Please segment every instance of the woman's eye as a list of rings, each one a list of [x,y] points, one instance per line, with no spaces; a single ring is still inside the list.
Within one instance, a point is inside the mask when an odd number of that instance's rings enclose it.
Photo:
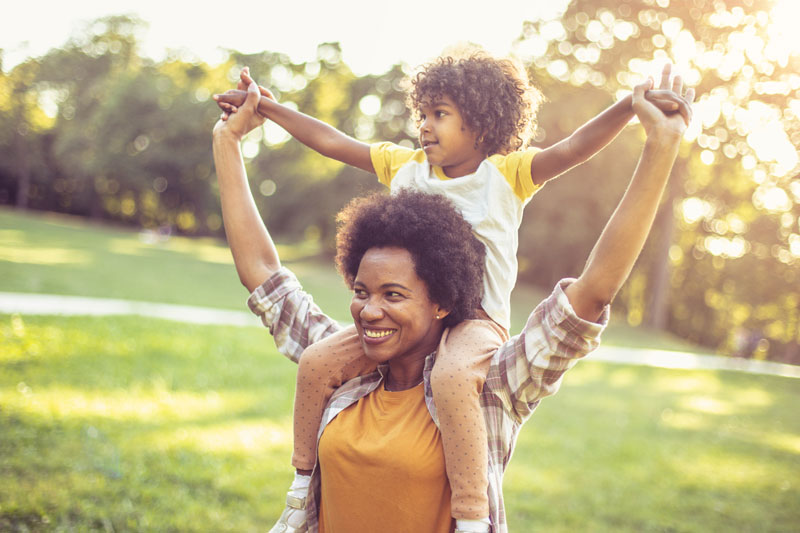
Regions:
[[[365,291],[361,289],[354,289],[353,294],[354,292],[354,297],[358,298],[362,298],[366,297],[366,291]]]
[[[387,293],[387,297],[388,297],[392,299],[399,299],[403,298],[403,295],[402,294],[398,292],[391,291]]]

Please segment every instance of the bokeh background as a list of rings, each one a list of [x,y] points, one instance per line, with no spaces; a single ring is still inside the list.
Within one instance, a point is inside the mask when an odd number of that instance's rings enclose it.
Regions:
[[[790,24],[798,14],[797,4],[788,0],[592,1],[573,0],[527,18],[519,4],[500,9],[506,48],[520,57],[549,100],[542,109],[534,144],[546,145],[564,137],[669,59],[698,91],[696,114],[648,248],[618,301],[629,322],[666,330],[720,353],[790,362],[800,361],[800,262],[798,151],[800,106],[799,41]],[[275,91],[279,99],[362,139],[414,143],[414,126],[404,105],[400,82],[415,65],[396,59],[407,42],[411,57],[435,34],[427,57],[438,55],[443,25],[459,28],[450,39],[467,38],[501,53],[503,37],[473,25],[477,17],[454,6],[417,12],[404,24],[373,20],[364,12],[345,28],[332,19],[301,35],[305,46],[289,56],[279,45],[256,52],[217,48],[209,59],[186,47],[153,52],[155,38],[139,15],[109,15],[76,27],[68,39],[32,57],[22,58],[34,45],[13,42],[0,52],[0,203],[30,210],[55,211],[178,234],[223,236],[208,134],[218,114],[210,95],[230,87],[240,66],[249,65],[257,80]],[[640,132],[632,127],[609,150],[550,186],[531,203],[521,235],[521,279],[546,287],[565,274],[576,274],[626,182],[640,143]],[[270,124],[252,134],[244,146],[258,203],[278,238],[318,238],[330,250],[335,213],[348,198],[375,186],[369,176],[316,156]],[[296,18],[265,9],[238,32],[250,36],[246,48],[284,26],[297,30]],[[192,11],[167,10],[173,42],[186,34],[214,44],[214,31],[201,24],[192,32]],[[368,47],[354,42],[363,60],[351,50],[361,73],[354,74],[341,41],[364,26],[377,27],[385,35]],[[218,15],[216,26],[237,25],[235,14]],[[382,46],[390,40],[382,67]],[[320,40],[338,34],[339,41]]]
[[[33,2],[17,5],[0,20],[0,291],[103,297],[243,310],[243,297],[225,243],[209,134],[220,113],[210,97],[231,87],[243,65],[280,100],[366,141],[386,140],[414,146],[416,130],[404,103],[402,81],[417,66],[452,45],[467,42],[519,58],[546,97],[532,144],[544,147],[563,138],[670,61],[697,91],[696,110],[648,244],[615,304],[615,321],[603,342],[613,351],[628,347],[636,360],[652,347],[800,365],[800,42],[796,28],[800,5],[793,0],[582,0],[542,2],[499,0],[477,11],[464,2],[408,2],[390,6],[354,1],[206,7],[182,2]],[[0,315],[0,531],[264,531],[280,512],[290,473],[292,365],[281,361],[262,330],[223,325],[192,325],[135,316],[65,317],[9,312]],[[669,370],[584,361],[524,429],[505,484],[511,531],[794,531],[800,523],[800,440],[797,379],[709,370]],[[316,155],[269,122],[242,143],[254,196],[286,259],[325,309],[346,320],[347,293],[331,267],[335,213],[352,197],[378,188],[375,177]],[[521,228],[519,284],[514,296],[514,328],[558,278],[577,274],[632,173],[644,137],[635,123],[597,157],[546,186],[531,202]]]

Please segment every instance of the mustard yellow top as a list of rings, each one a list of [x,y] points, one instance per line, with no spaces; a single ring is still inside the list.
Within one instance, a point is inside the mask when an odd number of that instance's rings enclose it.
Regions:
[[[382,386],[341,412],[324,430],[318,446],[321,478],[320,533],[344,533],[375,531],[388,533],[415,532],[450,533],[454,526],[450,511],[451,492],[445,469],[445,462],[440,434],[425,404],[424,389],[421,384],[406,391],[386,391]]]

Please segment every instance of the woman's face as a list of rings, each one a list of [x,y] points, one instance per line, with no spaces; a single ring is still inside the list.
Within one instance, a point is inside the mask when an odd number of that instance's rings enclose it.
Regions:
[[[403,247],[371,248],[363,256],[353,285],[354,291],[350,309],[366,356],[377,363],[384,363],[391,360],[423,358],[436,349],[443,330],[442,320],[448,313],[430,300],[427,285],[416,274],[412,255]]]

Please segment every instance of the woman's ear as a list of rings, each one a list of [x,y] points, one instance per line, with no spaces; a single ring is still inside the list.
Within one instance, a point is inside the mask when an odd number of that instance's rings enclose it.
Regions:
[[[445,318],[445,317],[449,315],[450,311],[440,307],[435,308],[435,319],[437,320],[441,320]]]

